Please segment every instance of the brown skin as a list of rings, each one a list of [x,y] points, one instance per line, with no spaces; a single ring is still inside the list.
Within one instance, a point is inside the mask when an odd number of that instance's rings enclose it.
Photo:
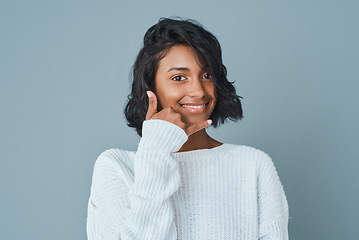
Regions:
[[[156,76],[155,85],[155,95],[152,91],[148,91],[149,99],[149,108],[146,116],[146,120],[153,119],[161,119],[175,124],[183,129],[188,136],[188,139],[178,152],[211,148],[222,145],[223,144],[211,138],[204,129],[212,123],[208,119],[213,111],[217,100],[216,93],[210,72],[208,69],[199,65],[191,48],[187,46],[174,46],[168,52],[164,58],[160,61]],[[160,109],[157,113],[157,101],[159,101]]]

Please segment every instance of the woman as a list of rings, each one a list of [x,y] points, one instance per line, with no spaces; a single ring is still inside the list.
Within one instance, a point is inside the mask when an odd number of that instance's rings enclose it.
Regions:
[[[125,113],[129,127],[134,127],[141,138],[136,152],[117,149],[109,149],[100,154],[95,164],[88,207],[87,230],[88,239],[104,240],[121,239],[246,239],[288,239],[287,227],[289,214],[286,196],[271,158],[263,151],[247,146],[222,143],[211,138],[205,130],[211,124],[215,127],[229,119],[236,120],[243,118],[240,98],[235,92],[233,85],[226,79],[226,69],[222,62],[220,45],[215,37],[194,21],[163,18],[146,32],[143,46],[138,55],[133,68],[133,79],[132,90],[125,109]]]

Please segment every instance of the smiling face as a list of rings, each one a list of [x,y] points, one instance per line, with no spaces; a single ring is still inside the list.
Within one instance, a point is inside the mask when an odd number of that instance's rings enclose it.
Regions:
[[[171,47],[167,54],[159,63],[155,83],[155,92],[160,105],[162,108],[171,107],[177,112],[181,114],[183,122],[188,125],[191,125],[202,122],[208,119],[212,113],[216,104],[216,94],[210,71],[206,66],[201,66],[197,63],[196,58],[191,48],[187,46],[180,45],[178,46]]]

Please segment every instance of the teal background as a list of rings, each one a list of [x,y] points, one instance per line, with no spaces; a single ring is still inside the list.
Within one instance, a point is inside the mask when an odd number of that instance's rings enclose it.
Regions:
[[[0,122],[0,161],[0,239],[73,240],[86,239],[86,227],[87,205],[94,162],[101,152],[112,147],[135,150],[139,139],[134,130],[126,126],[123,109],[130,85],[128,75],[140,47],[144,32],[161,17],[177,16],[196,19],[218,38],[222,46],[224,63],[228,70],[229,80],[234,81],[238,94],[243,96],[244,119],[236,123],[230,123],[209,131],[213,137],[223,142],[249,145],[265,151],[272,157],[286,192],[290,209],[289,232],[291,240],[354,239],[357,235],[359,210],[358,173],[359,116],[358,111],[359,2],[346,0],[256,1],[101,1],[0,1]]]

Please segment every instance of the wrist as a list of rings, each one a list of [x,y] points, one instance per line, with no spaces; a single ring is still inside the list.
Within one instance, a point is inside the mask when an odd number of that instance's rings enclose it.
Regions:
[[[138,150],[154,150],[174,152],[178,151],[185,142],[187,141],[188,137],[184,130],[178,126],[174,124],[164,120],[156,119],[152,119],[143,121],[142,132],[142,137],[139,144]]]

